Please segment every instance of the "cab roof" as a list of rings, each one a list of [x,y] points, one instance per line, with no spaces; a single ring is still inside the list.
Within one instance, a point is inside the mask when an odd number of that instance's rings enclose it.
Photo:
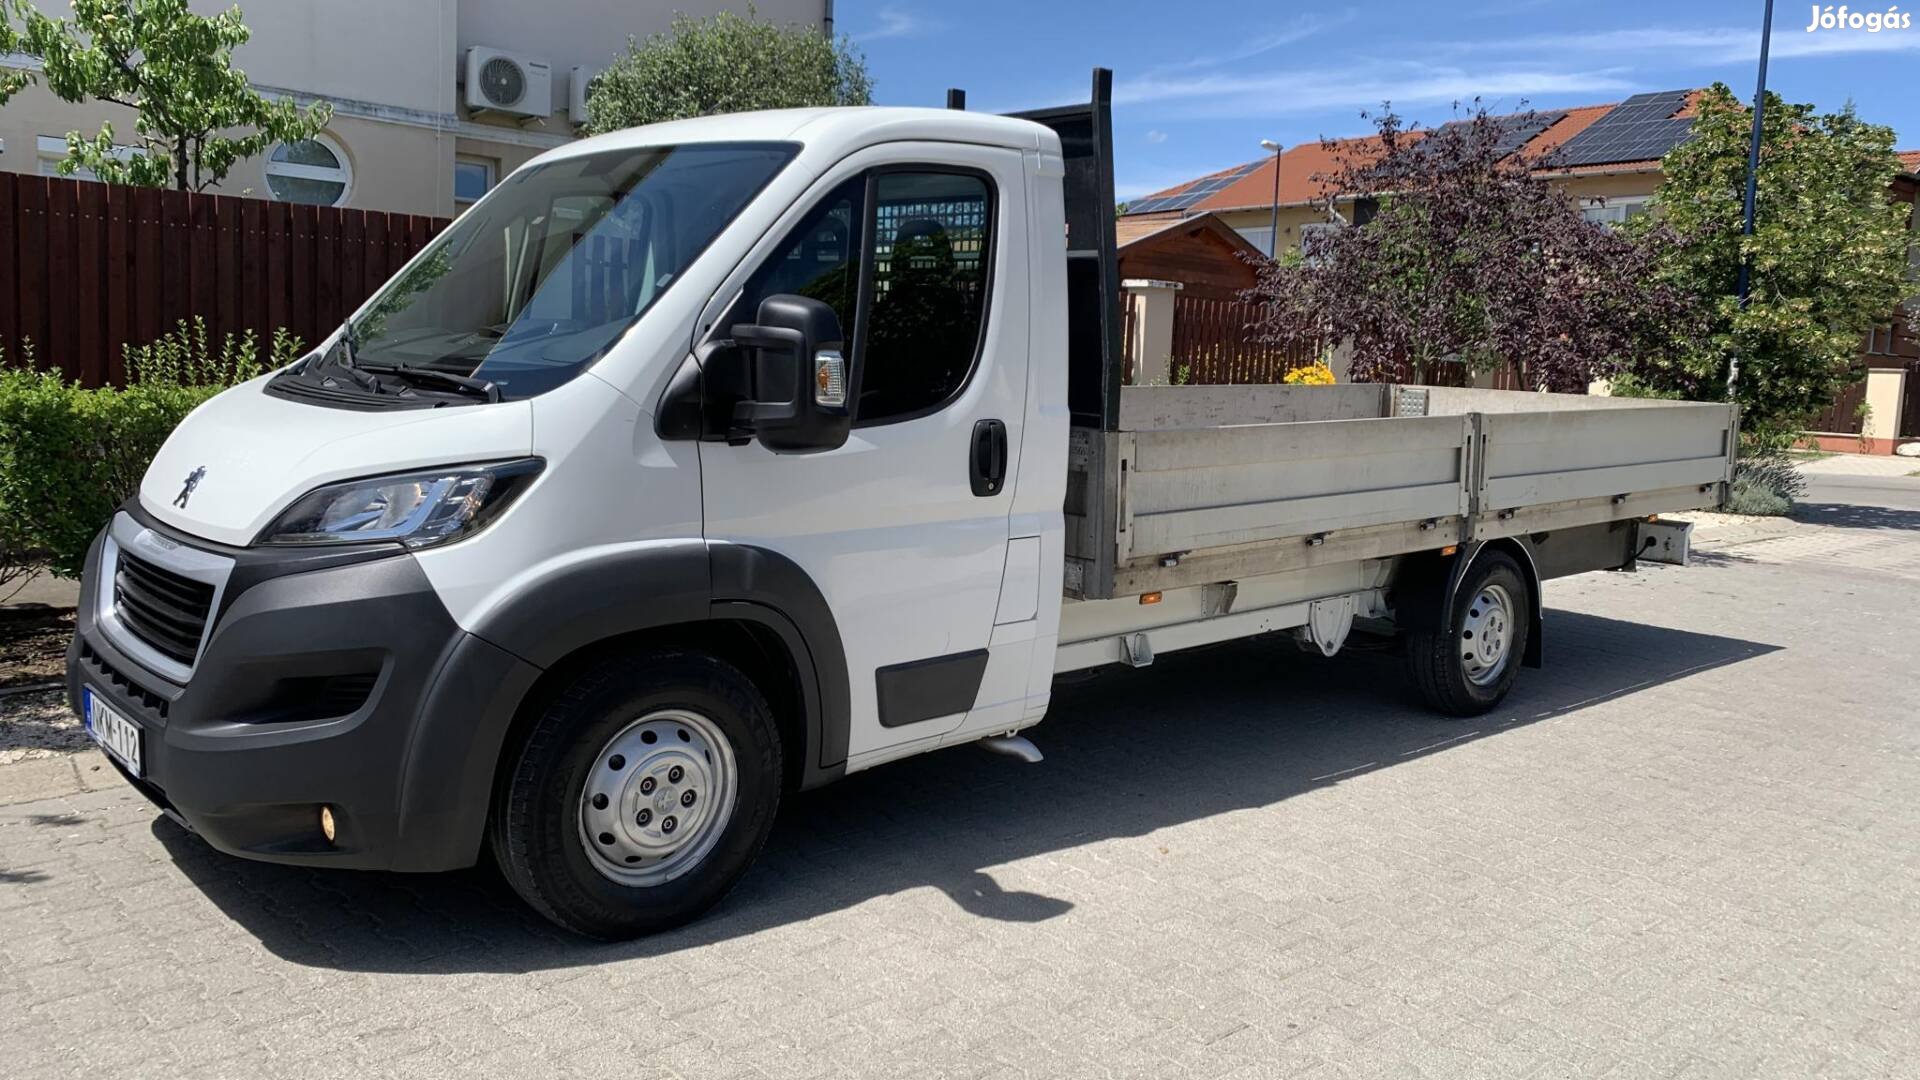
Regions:
[[[841,107],[774,110],[716,115],[631,128],[592,137],[564,145],[534,159],[536,163],[610,150],[710,142],[798,142],[810,152],[827,152],[836,157],[870,145],[907,140],[953,142],[1059,152],[1058,136],[1046,126],[1023,119],[951,109],[896,107]]]

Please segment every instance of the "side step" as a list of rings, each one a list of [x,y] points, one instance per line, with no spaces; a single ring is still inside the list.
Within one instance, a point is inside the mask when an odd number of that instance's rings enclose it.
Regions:
[[[990,736],[977,740],[975,745],[990,752],[1011,757],[1026,763],[1040,763],[1043,759],[1043,755],[1036,745],[1026,738],[1016,734],[1009,733],[1004,735]]]

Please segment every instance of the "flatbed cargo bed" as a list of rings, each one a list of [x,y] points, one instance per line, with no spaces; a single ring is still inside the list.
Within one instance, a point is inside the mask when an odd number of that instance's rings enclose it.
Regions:
[[[1594,396],[1386,384],[1122,387],[1114,430],[1074,427],[1070,450],[1064,595],[1074,599],[1104,599],[1429,550],[1476,540],[1540,533],[1722,504],[1731,479],[1738,427],[1735,406]]]

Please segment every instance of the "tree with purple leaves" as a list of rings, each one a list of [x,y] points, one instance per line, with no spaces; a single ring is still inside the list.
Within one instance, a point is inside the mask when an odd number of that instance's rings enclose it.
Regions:
[[[1528,129],[1532,115],[1494,117],[1477,103],[1466,116],[1431,131],[1408,127],[1390,108],[1375,118],[1375,138],[1325,143],[1335,167],[1322,177],[1322,207],[1329,220],[1345,220],[1338,208],[1352,207],[1363,224],[1310,234],[1301,253],[1261,267],[1254,297],[1267,305],[1258,329],[1266,340],[1292,346],[1346,343],[1351,349],[1350,377],[1360,381],[1445,379],[1445,365],[1461,364],[1474,373],[1510,368],[1526,387],[1576,392],[1619,371],[1645,350],[1664,348],[1697,317],[1690,299],[1655,273],[1665,234],[1651,230],[1637,242],[1582,217],[1578,205],[1544,177],[1552,161],[1514,150],[1512,134]]]

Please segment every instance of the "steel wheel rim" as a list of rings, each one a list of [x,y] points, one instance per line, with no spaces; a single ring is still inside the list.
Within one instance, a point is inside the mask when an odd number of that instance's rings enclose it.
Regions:
[[[607,741],[594,760],[579,796],[579,838],[591,864],[602,876],[625,886],[654,886],[668,882],[698,865],[717,844],[733,814],[738,788],[738,772],[730,742],[711,719],[685,709],[653,711],[631,722]]]
[[[1478,686],[1485,686],[1497,681],[1509,663],[1514,630],[1513,600],[1504,586],[1488,583],[1468,603],[1461,630],[1459,645],[1463,670],[1468,681]]]

